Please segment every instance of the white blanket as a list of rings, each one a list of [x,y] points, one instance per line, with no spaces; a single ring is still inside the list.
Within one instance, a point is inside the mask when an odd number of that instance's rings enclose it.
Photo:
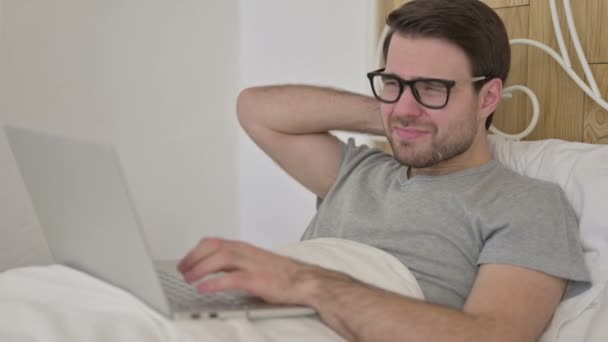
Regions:
[[[279,341],[341,341],[342,339],[316,318],[275,319],[255,321],[240,320],[218,321],[190,321],[172,322],[159,315],[130,294],[87,275],[60,265],[33,267],[10,270],[0,274],[0,341],[22,342],[29,341],[61,342],[122,341],[136,342],[199,341],[211,342],[236,341],[258,342]],[[277,252],[305,261],[345,272],[358,279],[394,292],[417,298],[423,298],[422,292],[411,272],[392,256],[375,248],[350,241],[335,239],[317,239],[286,246]]]

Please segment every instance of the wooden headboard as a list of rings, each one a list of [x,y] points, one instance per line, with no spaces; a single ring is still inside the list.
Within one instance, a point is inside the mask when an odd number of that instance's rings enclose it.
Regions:
[[[582,91],[553,58],[540,49],[524,45],[512,45],[512,65],[510,75],[506,85],[523,85],[532,89],[540,102],[540,116],[537,126],[525,140],[536,140],[553,138],[580,142],[608,144],[608,110],[603,109]],[[583,50],[603,98],[608,100],[608,0],[573,0],[572,5],[573,17]],[[481,0],[494,9],[505,22],[510,39],[527,38],[543,43],[560,53],[553,26],[549,0]],[[504,132],[513,134],[523,131],[528,125],[532,116],[532,106],[527,96],[521,92],[515,92],[512,99],[505,99],[494,117],[494,126]],[[574,48],[566,22],[563,0],[556,1],[565,43],[574,71],[586,82],[584,73]],[[379,35],[389,12],[411,0],[379,0]]]

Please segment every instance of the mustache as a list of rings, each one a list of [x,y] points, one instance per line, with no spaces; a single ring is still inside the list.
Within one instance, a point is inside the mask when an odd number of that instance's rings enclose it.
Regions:
[[[416,118],[406,117],[393,117],[389,122],[389,127],[395,127],[395,126],[404,128],[409,127],[413,127],[413,128],[425,130],[433,132],[436,130],[436,126],[430,123],[426,123],[422,122]]]

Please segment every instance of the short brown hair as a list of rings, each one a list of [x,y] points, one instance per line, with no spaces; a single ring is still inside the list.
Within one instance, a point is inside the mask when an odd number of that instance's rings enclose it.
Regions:
[[[507,79],[510,67],[511,51],[505,25],[495,11],[479,0],[413,0],[390,13],[386,21],[390,29],[383,43],[384,62],[387,57],[391,38],[395,32],[407,36],[443,39],[459,46],[467,56],[474,76],[487,76],[485,81],[475,83],[475,88],[478,92],[484,83],[494,78],[500,78],[504,83]],[[491,126],[493,113],[486,119],[486,130]]]

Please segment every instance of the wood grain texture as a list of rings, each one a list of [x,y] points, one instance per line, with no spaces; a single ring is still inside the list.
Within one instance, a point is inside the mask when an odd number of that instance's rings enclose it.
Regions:
[[[480,0],[485,3],[490,7],[495,9],[500,8],[512,7],[517,6],[522,6],[529,5],[529,0]]]
[[[536,128],[527,139],[532,140],[555,138],[571,141],[582,141],[583,111],[583,93],[562,68],[545,52],[536,48],[529,48],[528,57],[528,87],[532,89],[540,100],[540,118]],[[543,0],[530,0],[529,38],[546,44],[555,50],[559,51],[552,24],[549,1]],[[565,42],[570,42],[568,31],[563,30]],[[573,49],[569,43],[569,55],[573,57]],[[565,23],[563,11],[560,11],[563,23]],[[581,74],[580,66],[574,70]]]
[[[579,37],[589,63],[608,63],[608,0],[573,0],[571,3],[573,7],[573,11],[575,22]]]
[[[408,2],[412,0],[393,0],[393,4],[395,9]]]
[[[386,23],[386,19],[388,15],[395,8],[394,4],[394,0],[378,0],[377,5],[377,11],[378,9],[377,17],[377,21],[378,25],[376,34],[379,38],[383,30]]]
[[[383,30],[388,16],[393,10],[412,0],[377,0],[377,24],[378,22],[377,29],[377,36],[380,36]]]
[[[494,115],[493,121],[493,125],[497,128],[506,133],[513,134],[521,132],[528,126],[528,117],[531,117],[531,105],[528,104],[528,97],[523,93],[518,91],[513,93],[513,98],[509,99],[504,99]],[[505,24],[510,39],[528,37],[529,6],[495,9]],[[528,46],[517,45],[512,47],[512,55],[511,70],[506,85],[527,85]]]
[[[588,97],[585,97],[585,106],[584,131],[584,142],[598,144],[608,144],[608,112],[601,107],[594,101]],[[597,79],[598,85],[604,99],[608,99],[608,64],[597,64],[595,65],[591,65],[591,70]]]

